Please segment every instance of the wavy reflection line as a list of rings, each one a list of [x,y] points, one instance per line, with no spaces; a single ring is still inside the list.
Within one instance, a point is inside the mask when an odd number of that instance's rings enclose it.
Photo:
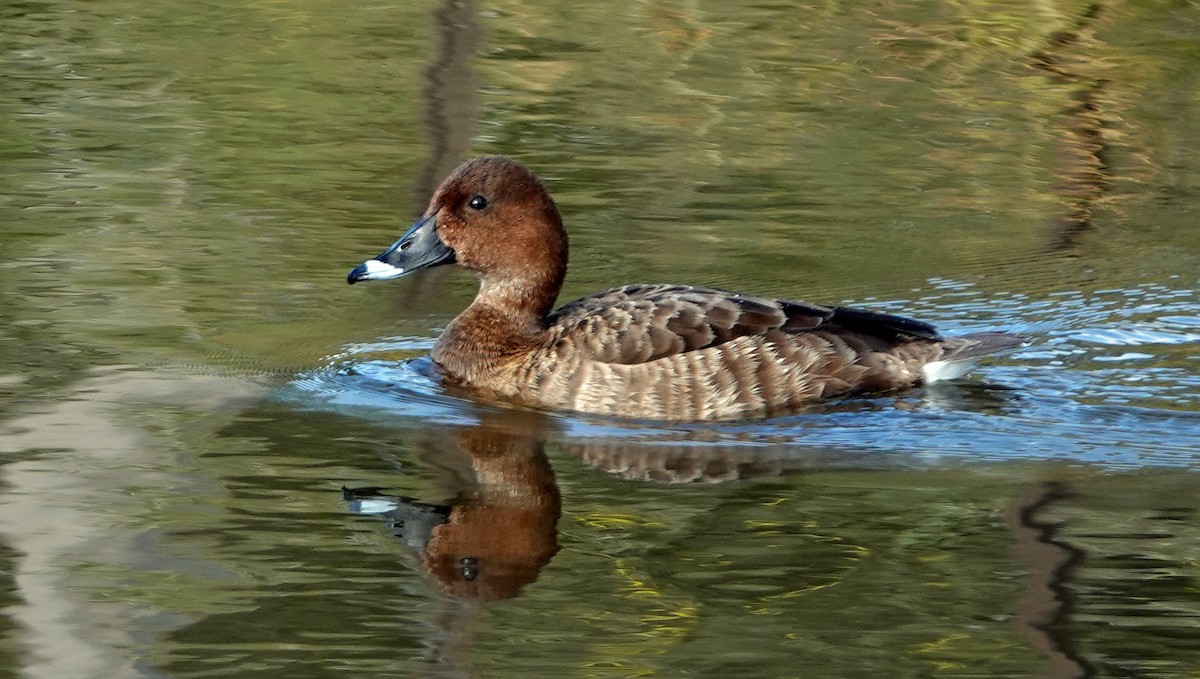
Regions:
[[[473,0],[444,0],[433,12],[433,32],[435,40],[429,64],[424,72],[422,95],[424,102],[423,121],[427,130],[428,152],[413,184],[415,212],[419,215],[443,178],[470,153],[472,135],[480,110],[480,98],[473,63],[483,43],[482,32],[476,17],[476,10]],[[411,311],[439,297],[436,293],[445,277],[451,274],[452,267],[444,267],[409,280],[396,299]]]
[[[473,0],[446,0],[434,11],[434,24],[437,41],[432,60],[424,73],[425,81],[422,92],[426,107],[424,119],[429,135],[430,149],[414,187],[416,195],[415,205],[423,207],[442,179],[468,155],[472,133],[480,107],[480,98],[472,65],[482,41],[482,32],[477,22]]]
[[[1016,602],[1016,625],[1034,648],[1050,658],[1049,667],[1040,675],[1048,679],[1086,679],[1096,675],[1093,666],[1080,655],[1068,627],[1070,614],[1074,607],[1074,597],[1067,583],[1085,556],[1083,550],[1057,538],[1059,524],[1038,519],[1037,515],[1068,495],[1064,485],[1058,482],[1046,482],[1033,485],[1007,512],[1007,523],[1015,538],[1013,556],[1028,569],[1025,590]]]
[[[1074,26],[1050,35],[1048,46],[1029,55],[1026,61],[1031,67],[1046,74],[1053,80],[1076,89],[1075,100],[1064,109],[1061,133],[1055,135],[1054,151],[1058,167],[1054,172],[1058,180],[1056,191],[1063,198],[1064,206],[1056,221],[1048,246],[1054,252],[1073,248],[1081,234],[1092,226],[1095,209],[1103,200],[1113,180],[1104,158],[1107,148],[1103,132],[1107,120],[1114,117],[1105,111],[1103,102],[1107,79],[1087,74],[1069,65],[1068,51],[1075,48],[1087,49],[1093,45],[1095,27],[1104,6],[1098,2],[1085,9]],[[1085,60],[1087,56],[1078,56],[1077,60]]]

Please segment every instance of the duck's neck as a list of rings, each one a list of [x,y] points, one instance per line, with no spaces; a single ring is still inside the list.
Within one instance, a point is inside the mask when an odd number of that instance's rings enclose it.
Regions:
[[[546,278],[484,276],[476,299],[449,324],[434,346],[432,358],[457,379],[470,383],[488,378],[507,358],[529,351],[543,339],[547,326],[547,318],[561,286],[561,276]]]
[[[525,272],[513,275],[488,275],[481,278],[480,290],[469,308],[483,308],[490,309],[519,321],[525,325],[535,325],[540,330],[544,329],[545,320],[552,308],[561,288],[563,275],[555,273],[548,273],[541,275]]]

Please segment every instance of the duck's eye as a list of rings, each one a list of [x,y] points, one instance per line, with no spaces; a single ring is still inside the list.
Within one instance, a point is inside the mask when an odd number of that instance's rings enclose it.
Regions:
[[[475,210],[482,210],[488,206],[488,200],[484,197],[480,195],[476,195],[469,200],[467,204],[469,207]]]

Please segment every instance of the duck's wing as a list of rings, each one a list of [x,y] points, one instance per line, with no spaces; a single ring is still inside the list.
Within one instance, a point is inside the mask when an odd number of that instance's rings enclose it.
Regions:
[[[792,336],[814,333],[836,333],[860,350],[878,351],[916,340],[942,341],[933,326],[902,317],[843,307],[835,307],[749,296],[717,289],[675,285],[632,285],[595,294],[563,306],[549,318],[551,334],[559,349],[587,354],[591,359],[607,363],[636,364],[723,344],[743,336],[767,336],[776,331]]]

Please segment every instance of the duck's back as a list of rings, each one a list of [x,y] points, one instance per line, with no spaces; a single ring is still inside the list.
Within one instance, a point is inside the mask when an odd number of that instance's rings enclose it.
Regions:
[[[512,383],[519,399],[547,406],[616,416],[680,420],[724,419],[770,414],[841,395],[906,387],[920,382],[924,365],[947,354],[947,343],[931,325],[905,318],[859,310],[753,297],[715,289],[686,286],[634,285],[602,292],[565,305],[549,318],[546,339],[539,349],[528,356]]]

